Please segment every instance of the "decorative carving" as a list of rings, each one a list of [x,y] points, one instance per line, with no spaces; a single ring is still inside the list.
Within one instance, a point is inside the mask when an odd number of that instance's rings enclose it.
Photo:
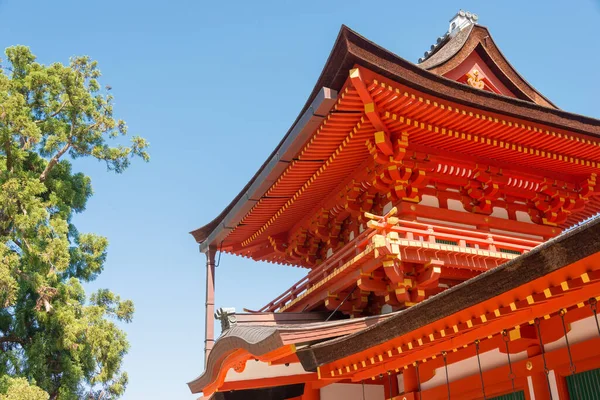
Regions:
[[[233,365],[233,370],[238,373],[242,373],[245,369],[247,360],[241,360],[239,361]]]
[[[237,324],[237,319],[235,313],[235,308],[219,308],[214,315],[216,319],[221,321],[221,327],[222,331],[225,331]]]
[[[473,69],[471,72],[467,73],[467,77],[468,77],[467,81],[468,85],[478,89],[484,89],[485,85],[485,83],[482,79],[480,72],[476,69]]]

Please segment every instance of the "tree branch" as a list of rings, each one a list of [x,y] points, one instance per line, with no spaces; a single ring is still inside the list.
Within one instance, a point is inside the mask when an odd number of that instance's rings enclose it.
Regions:
[[[71,147],[75,129],[75,118],[74,115],[71,119],[71,127],[68,140],[64,147],[60,149],[58,153],[51,159],[42,173],[39,178],[42,183],[46,180],[47,176],[55,165],[57,164],[60,159],[68,150]]]
[[[26,344],[24,343],[26,342],[22,339],[16,336],[11,334],[11,335],[4,336],[0,337],[0,344],[7,343],[14,343],[22,345]]]
[[[6,169],[10,172],[14,171],[13,170],[13,160],[11,148],[12,143],[11,139],[11,135],[10,132],[6,132],[6,137],[4,142],[6,159]],[[4,105],[0,104],[0,109],[1,107],[2,111],[0,114],[0,119],[4,120],[6,114],[5,110]]]
[[[69,140],[61,150],[51,159],[42,173],[39,178],[41,182],[44,182],[52,169],[58,162],[60,158],[61,157],[66,153],[71,146],[71,141],[69,138]]]
[[[36,124],[39,124],[45,122],[59,114],[66,105],[68,102],[68,100],[64,100],[66,101],[63,101],[57,110],[53,113],[42,120],[35,121]]]
[[[69,140],[59,152],[54,155],[55,156],[50,159],[50,161],[44,170],[41,174],[40,177],[40,182],[44,182],[48,176],[48,175],[52,169],[57,164],[59,159],[68,151],[71,146],[71,140]]]

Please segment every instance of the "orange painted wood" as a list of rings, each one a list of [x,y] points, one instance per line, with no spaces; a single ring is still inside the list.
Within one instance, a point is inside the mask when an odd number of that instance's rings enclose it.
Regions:
[[[320,398],[320,390],[316,388],[315,388],[309,383],[308,382],[305,386],[304,393],[300,398],[302,400],[319,400]]]
[[[303,150],[298,160],[292,162],[284,174],[228,237],[223,250],[268,261],[312,267],[318,258],[292,254],[270,253],[268,249],[268,237],[288,231],[292,241],[300,226],[307,230],[315,213],[321,212],[320,206],[330,209],[340,202],[337,188],[352,182],[369,184],[369,177],[363,177],[365,171],[376,169],[364,144],[366,139],[372,140],[381,123],[391,136],[409,135],[409,154],[420,154],[427,158],[427,163],[443,169],[425,173],[433,184],[442,180],[451,186],[464,185],[463,178],[443,168],[472,171],[474,165],[486,164],[495,169],[493,175],[499,185],[498,190],[526,200],[532,199],[546,176],[551,182],[565,182],[569,191],[599,170],[600,148],[598,141],[570,132],[557,132],[550,127],[488,113],[423,94],[386,79],[360,67],[355,77],[349,77],[336,105],[336,110],[355,111],[359,114],[339,113],[330,115]],[[583,210],[579,205],[566,215],[559,213],[548,213],[550,220],[567,218],[566,227],[600,210],[599,201],[592,199]],[[524,205],[500,199],[490,200],[504,208],[518,208]],[[556,199],[549,207],[561,207],[562,200]],[[253,250],[244,251],[256,242],[264,244]],[[374,103],[373,111],[365,112],[365,105]],[[236,245],[243,242],[241,249],[234,249]],[[565,186],[561,183],[556,188]]]
[[[524,390],[527,399],[529,395],[527,383],[527,376],[531,376],[534,381],[535,398],[548,398],[547,384],[543,368],[543,362],[540,354],[526,359],[513,362],[513,371],[516,377],[516,390]],[[595,338],[584,342],[578,343],[572,346],[572,353],[575,364],[581,367],[582,372],[600,367],[600,338]],[[509,376],[508,364],[491,370],[484,371],[484,381],[486,389],[486,395],[490,397],[511,392],[512,388]],[[450,383],[452,399],[471,399],[481,396],[481,386],[479,373]],[[567,376],[569,363],[567,349],[563,347],[546,354],[548,368],[555,371],[557,378]],[[447,388],[445,384],[434,388],[423,391],[422,396],[424,400],[447,399]],[[560,389],[560,378],[557,381],[562,398],[568,399]],[[530,370],[526,367],[529,362],[534,367]]]
[[[306,374],[266,378],[225,382],[222,385],[219,389],[219,391],[227,391],[236,390],[255,389],[303,383],[318,381],[318,377],[316,373],[312,373],[310,374]]]
[[[527,323],[537,317],[543,316],[588,300],[600,293],[600,281],[596,280],[585,284],[581,278],[570,279],[587,272],[596,279],[593,268],[600,268],[600,254],[595,254],[554,272],[529,284],[520,287],[449,317],[386,343],[374,346],[372,349],[338,361],[322,368],[322,374],[326,375],[328,370],[337,370],[340,366],[358,364],[363,360],[368,359],[380,354],[383,361],[366,368],[360,368],[357,372],[352,374],[352,379],[356,381],[407,365],[419,360],[426,359],[445,351],[471,344],[477,339],[486,338],[490,335],[496,335],[504,329]],[[531,304],[524,300],[513,303],[517,299],[525,299],[533,293],[540,293],[544,301],[535,301]],[[550,287],[554,287],[552,297],[546,299],[542,292]],[[486,315],[486,322],[472,318],[481,315]],[[568,290],[561,292],[563,282],[567,282]],[[489,311],[499,309],[499,318]],[[388,358],[387,351],[394,348],[393,356]],[[402,345],[403,353],[399,354],[395,349]],[[471,329],[463,321],[469,321],[475,329]],[[428,346],[421,346],[416,339],[422,340]],[[443,330],[447,332],[444,338],[438,333]],[[456,323],[456,333],[450,328]],[[407,347],[407,343],[411,343],[413,350]],[[433,334],[433,341],[429,340]]]

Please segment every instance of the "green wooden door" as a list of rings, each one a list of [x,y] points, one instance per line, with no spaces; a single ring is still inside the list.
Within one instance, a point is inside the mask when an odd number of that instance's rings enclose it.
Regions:
[[[525,396],[523,391],[519,391],[519,392],[512,393],[499,396],[491,398],[488,398],[488,400],[525,400]]]
[[[596,369],[565,377],[569,393],[571,399],[586,400],[600,400],[600,369]],[[579,396],[576,396],[578,392]]]

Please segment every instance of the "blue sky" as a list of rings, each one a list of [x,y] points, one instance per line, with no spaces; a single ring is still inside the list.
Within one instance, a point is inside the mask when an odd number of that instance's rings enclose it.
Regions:
[[[85,212],[75,218],[80,230],[106,235],[111,243],[105,273],[89,288],[108,287],[136,303],[135,321],[125,327],[132,347],[124,363],[131,379],[125,399],[193,399],[185,383],[200,374],[203,368],[204,259],[188,232],[214,218],[248,181],[294,121],[320,73],[342,23],[414,63],[447,28],[447,22],[460,7],[479,14],[481,24],[489,27],[498,46],[527,80],[564,110],[600,118],[600,55],[597,38],[600,15],[599,1],[426,1],[420,2],[390,1],[367,2],[347,1],[115,1],[48,1],[0,0],[0,46],[29,45],[42,63],[67,62],[70,56],[88,54],[99,61],[104,83],[113,86],[116,115],[127,120],[131,133],[143,135],[151,142],[151,164],[135,163],[124,175],[109,174],[101,163],[85,161],[75,165],[92,176],[95,192]],[[217,272],[216,306],[258,309],[300,278],[306,271],[223,256]]]

